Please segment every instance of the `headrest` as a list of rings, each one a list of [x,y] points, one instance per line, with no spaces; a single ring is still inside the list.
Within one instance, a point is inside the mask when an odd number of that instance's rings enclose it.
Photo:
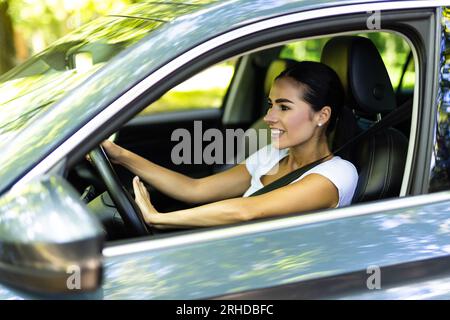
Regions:
[[[353,36],[344,36],[331,39],[327,42],[322,51],[321,62],[326,64],[335,70],[340,78],[346,93],[346,102],[348,107],[363,115],[374,115],[378,113],[385,114],[395,109],[396,105],[395,95],[387,70],[377,49],[373,43],[368,38]]]
[[[272,61],[269,66],[267,70],[264,85],[264,89],[266,96],[268,96],[272,85],[275,79],[281,72],[297,63],[297,61],[290,59],[277,59],[273,61]]]

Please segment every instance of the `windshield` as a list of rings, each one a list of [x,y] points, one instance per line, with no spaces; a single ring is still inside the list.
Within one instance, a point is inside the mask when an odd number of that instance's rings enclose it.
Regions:
[[[153,2],[135,4],[117,14],[112,14],[89,23],[58,41],[45,51],[35,56],[22,65],[17,67],[0,77],[0,141],[8,141],[25,126],[29,125],[36,116],[49,109],[51,105],[104,65],[108,61],[120,52],[164,24],[173,20],[177,17],[195,11],[206,4],[211,4],[215,0],[193,0],[189,1],[161,3]]]
[[[109,60],[121,51],[137,41],[151,31],[159,26],[164,22],[145,19],[117,17],[104,17],[87,25],[75,33],[70,35],[55,43],[52,47],[31,59],[23,65],[12,70],[0,78],[0,136],[2,141],[8,140],[23,127],[30,123],[33,118],[47,109],[67,92],[100,68]]]

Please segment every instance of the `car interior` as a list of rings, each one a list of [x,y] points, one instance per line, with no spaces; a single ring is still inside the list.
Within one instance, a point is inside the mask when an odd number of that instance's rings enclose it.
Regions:
[[[410,47],[397,57],[385,57],[376,45],[385,42],[386,47],[398,44],[392,38],[402,38],[397,34],[385,32],[375,32],[312,38],[288,42],[241,55],[212,66],[211,70],[220,65],[232,70],[218,99],[212,106],[199,106],[161,109],[154,112],[152,108],[170,95],[175,96],[179,86],[171,90],[122,127],[111,137],[117,144],[169,169],[194,177],[204,177],[227,169],[233,164],[225,163],[190,163],[174,164],[171,159],[171,152],[178,141],[173,141],[172,134],[176,129],[185,129],[194,136],[195,122],[200,120],[203,132],[211,128],[218,129],[225,135],[227,129],[263,129],[267,127],[262,118],[267,110],[267,96],[272,82],[281,71],[300,60],[314,60],[323,62],[335,70],[342,82],[346,95],[345,107],[330,138],[331,150],[337,150],[376,123],[383,121],[389,114],[397,119],[390,124],[365,136],[362,140],[349,145],[337,154],[353,163],[358,170],[359,182],[352,203],[358,203],[400,196],[409,142],[414,88],[414,60]],[[131,237],[122,215],[116,209],[115,200],[107,194],[107,187],[90,162],[83,160],[68,172],[68,179],[91,209],[103,223],[107,240],[118,240]],[[187,208],[191,205],[169,198],[147,184],[154,206],[164,212]],[[122,167],[113,166],[119,181],[128,193],[132,194],[132,174]],[[389,59],[397,62],[396,70],[390,70],[391,63],[386,63]],[[202,92],[192,89],[193,94],[198,93],[202,101]],[[250,149],[245,147],[246,157]],[[237,150],[233,156],[237,159]],[[392,73],[396,76],[394,83]]]

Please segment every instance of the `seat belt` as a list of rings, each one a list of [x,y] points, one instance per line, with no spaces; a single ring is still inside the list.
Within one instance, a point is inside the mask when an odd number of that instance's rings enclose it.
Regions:
[[[249,195],[249,197],[256,196],[266,193],[287,185],[302,175],[302,174],[311,169],[320,163],[326,158],[330,156],[328,154],[327,156],[316,161],[306,165],[291,172],[270,183],[262,188],[254,192],[253,194]]]
[[[399,123],[408,117],[410,113],[412,99],[411,98],[381,120],[375,123],[368,129],[360,133],[335,151],[332,154],[337,154],[350,146],[355,144],[370,135],[378,132],[385,128],[393,126]],[[289,184],[298,178],[303,174],[325,160],[329,155],[313,162],[295,170],[272,182],[248,196],[251,197],[261,195],[287,185]]]

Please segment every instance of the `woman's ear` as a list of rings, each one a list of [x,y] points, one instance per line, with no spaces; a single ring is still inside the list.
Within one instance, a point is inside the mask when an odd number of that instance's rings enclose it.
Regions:
[[[325,106],[317,113],[318,119],[317,117],[318,125],[318,126],[322,126],[326,124],[329,120],[331,116],[331,107],[327,106]]]

